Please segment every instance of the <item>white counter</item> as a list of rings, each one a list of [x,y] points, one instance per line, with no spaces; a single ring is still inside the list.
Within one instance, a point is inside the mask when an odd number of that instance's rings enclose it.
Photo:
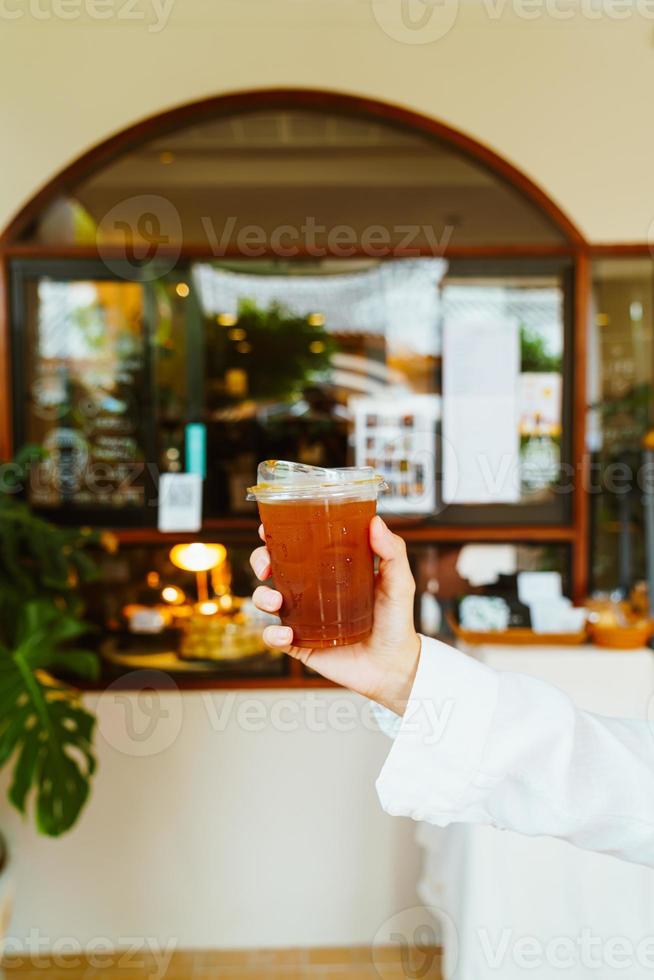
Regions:
[[[417,836],[426,853],[420,889],[423,901],[446,912],[459,935],[446,954],[446,977],[456,980],[520,980],[558,977],[644,980],[654,974],[654,871],[576,849],[563,842],[544,838],[536,839],[485,827],[455,826],[442,830],[422,825]],[[593,647],[506,647],[487,645],[467,650],[494,668],[531,674],[565,689],[580,707],[598,713],[627,717],[647,717],[654,691],[654,656],[650,650],[611,651]]]
[[[170,940],[180,947],[234,947],[369,944],[381,924],[400,909],[415,904],[420,858],[411,821],[387,817],[379,805],[373,785],[389,747],[388,738],[363,723],[364,699],[339,691],[255,691],[163,694],[156,704],[135,693],[89,697],[99,712],[98,769],[90,804],[73,832],[57,841],[42,838],[5,803],[7,772],[0,783],[0,825],[9,837],[16,901],[11,934],[27,945],[43,939],[45,950],[69,937],[84,944],[105,936],[115,943],[130,937],[153,938],[164,947]]]

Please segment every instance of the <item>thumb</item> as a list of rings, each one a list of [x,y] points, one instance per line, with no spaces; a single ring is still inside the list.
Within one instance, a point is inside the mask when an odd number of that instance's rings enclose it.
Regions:
[[[370,542],[372,550],[381,560],[380,571],[384,592],[396,598],[408,593],[412,594],[415,589],[415,585],[408,560],[406,545],[402,538],[392,533],[380,516],[376,515],[372,520],[370,526]]]

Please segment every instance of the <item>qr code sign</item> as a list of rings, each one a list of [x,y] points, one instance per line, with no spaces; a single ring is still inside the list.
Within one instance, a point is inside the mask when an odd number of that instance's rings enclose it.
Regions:
[[[158,526],[160,531],[196,531],[200,529],[202,517],[202,477],[195,474],[165,474],[161,476],[159,488],[159,503]]]

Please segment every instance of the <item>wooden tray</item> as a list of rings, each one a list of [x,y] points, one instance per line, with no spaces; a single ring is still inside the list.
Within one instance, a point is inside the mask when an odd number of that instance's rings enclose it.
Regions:
[[[589,633],[592,642],[600,646],[612,649],[625,650],[637,649],[647,647],[649,641],[654,633],[654,622],[648,622],[627,626],[602,626],[598,624],[590,624]]]
[[[457,638],[467,643],[475,645],[546,645],[558,646],[579,645],[587,640],[587,632],[586,628],[578,632],[570,633],[538,633],[530,628],[516,627],[503,631],[481,632],[465,629],[461,627],[452,613],[448,611],[446,617],[448,623]]]

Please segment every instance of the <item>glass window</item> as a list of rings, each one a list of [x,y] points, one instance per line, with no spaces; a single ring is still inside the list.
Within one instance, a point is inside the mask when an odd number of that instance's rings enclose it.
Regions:
[[[101,554],[101,588],[96,583],[85,590],[89,616],[103,631],[101,650],[105,679],[112,679],[134,669],[164,670],[173,674],[212,677],[281,677],[289,672],[289,659],[270,652],[261,641],[262,628],[272,619],[257,612],[249,598],[256,583],[249,564],[249,554],[257,539],[253,535],[228,545],[218,556],[219,560],[202,583],[195,574],[179,567],[180,561],[172,552],[181,542],[131,545],[124,543],[116,554]],[[556,571],[561,574],[564,594],[569,594],[569,550],[566,545],[467,542],[447,544],[409,543],[409,558],[416,581],[416,625],[424,634],[452,638],[451,619],[457,617],[459,600],[470,594],[502,597],[509,603],[514,618],[526,615],[517,600],[516,575],[522,571]]]
[[[645,565],[642,490],[637,479],[642,462],[642,439],[652,425],[652,339],[654,323],[654,264],[650,258],[598,259],[593,266],[593,301],[590,326],[589,399],[591,405],[589,435],[592,462],[590,492],[592,528],[591,541],[593,585],[596,589],[628,591],[635,581],[645,577]]]
[[[390,489],[379,505],[385,512],[448,523],[562,522],[568,519],[570,495],[562,475],[569,453],[569,271],[564,263],[468,262],[420,258],[396,260],[243,260],[178,267],[163,278],[151,278],[147,268],[140,282],[126,266],[124,280],[97,261],[21,261],[14,269],[15,354],[17,358],[16,415],[17,441],[42,445],[46,456],[34,471],[29,492],[33,505],[109,523],[155,523],[158,474],[188,469],[189,423],[206,427],[205,518],[255,514],[245,498],[260,459],[289,458],[318,466],[370,465],[382,472]],[[498,474],[488,473],[488,494],[461,503],[445,496],[448,468],[459,464],[448,455],[445,423],[459,410],[443,388],[444,339],[472,322],[514,337],[518,357],[507,384],[513,399],[510,418],[489,418],[494,428],[508,434],[508,471],[516,490],[508,498],[492,489]],[[467,375],[467,347],[459,370]]]
[[[257,611],[249,598],[256,584],[249,565],[250,543],[230,545],[228,549],[215,542],[176,542],[163,544],[122,545],[117,553],[99,555],[101,574],[99,588],[97,582],[85,590],[89,616],[102,630],[101,652],[105,677],[111,679],[133,669],[149,669],[205,677],[282,676],[288,672],[288,658],[267,649],[262,640],[263,627],[274,620]],[[204,544],[216,552],[216,564],[205,573],[194,573],[181,566],[194,564],[185,558],[184,548]]]
[[[518,331],[519,355],[516,400],[518,455],[515,492],[510,521],[522,510],[534,521],[568,521],[570,515],[571,485],[569,480],[570,440],[570,372],[568,368],[571,348],[571,270],[564,265],[553,265],[549,272],[544,265],[461,262],[451,261],[442,284],[442,319],[456,328],[457,324],[497,322]],[[506,519],[507,508],[489,504],[474,507],[474,515],[491,522],[500,514]],[[454,505],[442,513],[445,520],[460,521],[471,520],[473,508]]]
[[[245,262],[197,265],[192,273],[204,319],[204,416],[208,429],[208,500],[217,513],[248,511],[244,490],[261,458],[293,458],[312,465],[372,465],[384,475],[391,491],[380,502],[381,508],[396,514],[437,515],[441,522],[529,520],[558,522],[567,519],[570,493],[560,477],[571,448],[564,434],[569,416],[567,382],[563,369],[568,349],[569,273],[562,267],[547,272],[517,263],[486,265],[424,258],[386,262]],[[519,359],[512,382],[515,388],[514,457],[508,463],[516,471],[514,506],[491,503],[475,507],[445,502],[442,485],[448,461],[441,439],[443,415],[454,410],[443,396],[443,332],[470,322],[493,322],[518,337]]]
[[[423,248],[440,254],[443,246],[564,243],[563,236],[553,223],[518,190],[445,141],[375,118],[330,111],[310,111],[286,108],[234,113],[177,129],[123,154],[70,190],[69,195],[54,202],[32,228],[29,237],[44,244],[122,242],[126,224],[131,230],[135,245],[166,239],[166,244],[203,245],[216,259],[232,253],[251,258],[272,252],[284,258],[306,253],[315,257],[352,255],[352,247],[373,257],[392,255],[399,248]]]
[[[146,505],[145,468],[149,457],[148,362],[143,289],[136,283],[89,280],[69,281],[40,275],[26,285],[25,388],[24,439],[43,448],[44,460],[33,469],[30,487],[31,502],[38,507],[94,506],[110,508]]]
[[[33,506],[93,521],[113,513],[118,523],[154,523],[157,477],[162,470],[182,470],[184,446],[178,423],[187,414],[188,354],[187,310],[182,301],[184,283],[176,278],[138,282],[127,269],[124,278],[116,278],[100,262],[88,260],[69,262],[39,260],[13,264],[13,322],[15,431],[17,446],[25,443],[40,446],[44,458],[33,468],[27,493]]]

